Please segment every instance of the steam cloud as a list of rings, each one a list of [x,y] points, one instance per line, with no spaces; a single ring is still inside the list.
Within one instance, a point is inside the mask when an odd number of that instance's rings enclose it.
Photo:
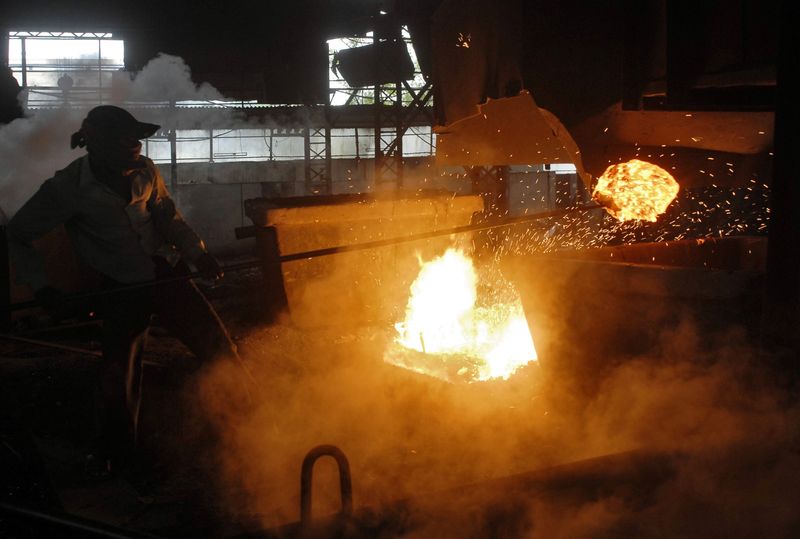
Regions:
[[[43,111],[31,117],[18,119],[0,128],[0,161],[3,165],[0,169],[0,211],[6,219],[10,219],[47,178],[51,177],[55,171],[64,167],[72,160],[80,156],[83,151],[71,150],[69,144],[70,134],[79,129],[83,113],[67,109],[61,109],[52,111]]]
[[[80,127],[85,111],[77,111],[66,107],[53,110],[37,110],[0,128],[0,162],[4,163],[0,171],[0,211],[6,219],[10,219],[43,182],[85,152],[80,149],[71,150],[69,146],[70,135]],[[208,83],[197,85],[191,79],[190,69],[180,57],[161,54],[149,62],[128,86],[121,86],[113,104],[122,105],[127,101],[164,102],[183,100],[194,100],[203,101],[224,99],[221,93]],[[225,123],[239,121],[231,109],[196,109],[189,113],[189,122],[203,125],[210,122]],[[137,114],[138,119],[169,126],[175,119],[166,107],[148,109]]]

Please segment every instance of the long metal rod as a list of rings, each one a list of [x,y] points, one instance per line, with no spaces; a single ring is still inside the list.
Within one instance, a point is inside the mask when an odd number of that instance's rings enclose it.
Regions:
[[[61,350],[98,357],[102,357],[102,353],[98,351],[85,349],[56,343],[48,341],[44,341],[36,339],[32,339],[3,333],[0,333],[0,339],[28,344],[36,346]]]
[[[126,530],[72,515],[52,513],[0,502],[0,515],[7,520],[17,519],[32,523],[37,533],[32,536],[57,536],[58,532],[71,536],[78,534],[83,537],[111,538],[116,539],[158,539],[158,537],[147,533],[133,530]],[[45,533],[50,531],[54,533]]]
[[[331,247],[283,255],[272,260],[265,261],[260,259],[228,265],[222,268],[223,272],[230,272],[258,268],[266,264],[276,264],[344,253],[365,250],[469,232],[482,231],[507,227],[528,222],[549,218],[561,217],[578,212],[603,208],[598,203],[570,208],[554,210],[504,219],[499,221],[473,224],[409,235],[402,237],[395,237],[361,243]],[[163,279],[131,284],[111,289],[66,296],[63,301],[74,301],[85,300],[112,294],[202,277],[201,272],[192,272],[183,275]],[[34,300],[9,305],[10,311],[38,307],[39,303]]]
[[[505,219],[497,222],[473,224],[415,234],[404,237],[396,237],[348,245],[325,248],[309,251],[283,255],[276,259],[274,263],[279,263],[312,258],[348,252],[364,250],[416,241],[438,237],[463,233],[501,228],[532,221],[563,216],[580,211],[592,210],[603,207],[599,205],[589,205],[569,209],[555,210]]]

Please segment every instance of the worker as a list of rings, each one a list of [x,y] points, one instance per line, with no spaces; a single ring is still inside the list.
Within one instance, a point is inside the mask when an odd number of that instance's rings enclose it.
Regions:
[[[16,119],[24,117],[24,112],[20,103],[19,97],[22,90],[11,69],[5,64],[0,64],[0,126],[11,122]]]
[[[126,467],[134,454],[141,397],[142,355],[152,315],[156,315],[162,326],[182,340],[203,365],[222,356],[241,363],[236,347],[214,309],[192,281],[171,279],[168,283],[118,290],[126,285],[167,279],[189,271],[186,262],[194,265],[204,277],[215,279],[223,277],[222,267],[176,209],[157,166],[147,157],[140,155],[142,139],[152,136],[160,126],[137,121],[126,109],[104,105],[93,108],[71,138],[71,147],[86,147],[88,154],[75,160],[44,183],[10,221],[7,228],[10,256],[19,280],[29,285],[42,305],[54,309],[63,304],[64,294],[48,282],[43,259],[31,243],[63,222],[73,244],[81,270],[95,275],[100,289],[106,291],[90,306],[103,319],[103,358],[96,399],[97,440],[87,458],[88,471],[99,473],[114,472],[114,468]]]

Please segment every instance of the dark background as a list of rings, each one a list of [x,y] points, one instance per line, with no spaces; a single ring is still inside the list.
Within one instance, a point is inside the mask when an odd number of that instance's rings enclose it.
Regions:
[[[297,0],[282,2],[141,1],[134,3],[114,3],[97,0],[69,2],[36,0],[6,4],[0,30],[110,31],[126,41],[126,67],[135,72],[160,51],[183,57],[192,69],[195,82],[208,81],[230,97],[277,103],[325,103],[327,98],[326,39],[354,34],[374,25],[370,20],[382,8],[396,20],[409,26],[422,67],[436,81],[437,67],[432,52],[432,41],[461,26],[478,41],[489,71],[507,78],[514,69],[540,105],[551,110],[569,127],[623,99],[636,109],[647,84],[665,85],[669,73],[673,107],[693,100],[685,94],[705,76],[727,74],[728,85],[753,87],[773,83],[778,44],[780,1],[739,0],[694,2],[681,0],[528,1],[510,0],[499,2],[420,0],[399,0],[393,3],[360,0]],[[727,109],[748,109],[771,106],[764,97],[750,93],[734,96]],[[490,80],[483,69],[475,69],[474,76],[485,80],[484,95],[496,97],[507,88]]]

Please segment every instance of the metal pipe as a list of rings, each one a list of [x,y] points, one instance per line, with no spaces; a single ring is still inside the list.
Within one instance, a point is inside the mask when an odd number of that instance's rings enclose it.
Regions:
[[[330,456],[335,459],[338,465],[342,508],[340,514],[347,517],[351,516],[353,511],[352,492],[352,484],[349,463],[344,453],[338,447],[331,445],[321,445],[311,449],[303,460],[301,472],[301,525],[307,525],[312,519],[312,502],[313,468],[316,461],[323,456]]]
[[[21,37],[21,66],[22,88],[24,90],[26,90],[28,85],[27,80],[27,73],[28,69],[27,62],[26,37]]]
[[[509,218],[491,222],[479,223],[409,235],[404,237],[396,237],[354,244],[337,246],[283,255],[271,261],[255,260],[228,265],[222,268],[223,272],[228,272],[259,268],[266,264],[276,264],[350,252],[365,250],[457,234],[501,228],[548,218],[562,217],[576,212],[593,210],[604,207],[597,204],[590,204],[571,208],[554,210]],[[192,272],[184,275],[157,280],[131,284],[112,289],[66,296],[63,301],[72,301],[85,300],[112,294],[202,277],[201,272]],[[38,307],[39,303],[34,300],[9,305],[11,310],[17,310]]]

